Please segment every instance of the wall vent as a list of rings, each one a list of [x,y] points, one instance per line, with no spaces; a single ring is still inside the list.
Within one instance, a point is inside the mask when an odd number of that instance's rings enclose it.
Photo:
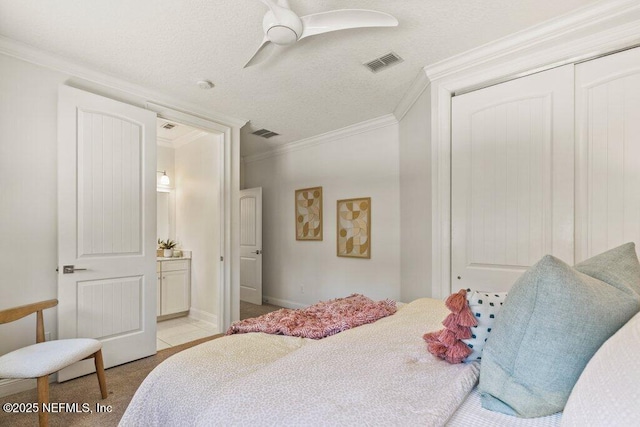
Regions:
[[[160,127],[164,129],[170,130],[176,127],[176,125],[171,123],[165,123]]]
[[[404,61],[400,56],[393,52],[390,52],[373,60],[367,62],[363,64],[372,72],[376,73],[393,65],[395,65]]]
[[[279,134],[269,130],[265,129],[262,129],[252,132],[253,135],[256,135],[265,138],[271,138],[271,137],[279,135]]]

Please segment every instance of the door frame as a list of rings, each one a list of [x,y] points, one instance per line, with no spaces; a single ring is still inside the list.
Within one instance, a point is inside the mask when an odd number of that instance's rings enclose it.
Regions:
[[[232,307],[234,303],[239,307],[239,282],[235,293],[232,281],[232,237],[231,232],[232,220],[232,204],[233,196],[231,167],[232,163],[232,128],[213,121],[151,102],[146,102],[146,109],[156,112],[158,118],[184,124],[219,136],[221,140],[220,145],[220,192],[221,196],[220,217],[220,253],[223,258],[219,272],[218,283],[218,311],[217,326],[221,332],[225,331],[235,319]],[[237,233],[239,241],[239,229]],[[239,247],[238,249],[238,261],[239,259]],[[238,297],[233,296],[237,293]]]
[[[432,210],[431,275],[430,292],[432,298],[444,298],[452,292],[451,267],[451,99],[455,95],[560,66],[580,62],[600,56],[640,45],[640,3],[630,0],[614,0],[606,3],[599,3],[580,9],[574,13],[557,18],[514,35],[480,47],[425,68],[414,86],[406,96],[415,100],[430,86],[431,126],[431,198]],[[402,110],[395,113],[400,121],[413,103],[410,99],[400,102]]]

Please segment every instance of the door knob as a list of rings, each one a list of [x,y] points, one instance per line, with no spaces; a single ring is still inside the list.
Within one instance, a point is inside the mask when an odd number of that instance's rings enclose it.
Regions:
[[[257,255],[261,254],[261,251],[260,250],[256,250],[255,252],[251,252],[257,254],[259,254]]]
[[[66,265],[64,266],[63,267],[63,274],[72,274],[76,271],[84,271],[88,269],[84,268],[75,268],[75,266],[73,265]]]

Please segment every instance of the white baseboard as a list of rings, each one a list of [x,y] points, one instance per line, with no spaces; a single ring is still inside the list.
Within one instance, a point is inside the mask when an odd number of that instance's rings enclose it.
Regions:
[[[191,307],[189,311],[188,317],[197,320],[210,324],[214,328],[219,331],[217,315],[201,310]]]
[[[3,397],[7,396],[24,391],[36,388],[36,379],[4,379],[0,381],[0,397]]]
[[[37,383],[36,379],[0,379],[0,398],[5,397],[10,395],[28,390],[34,389],[37,387]],[[55,373],[49,376],[49,383],[57,381],[57,374]]]
[[[309,306],[309,305],[283,299],[276,298],[264,295],[263,296],[263,301],[269,304],[280,306],[285,308],[296,309],[305,308]]]

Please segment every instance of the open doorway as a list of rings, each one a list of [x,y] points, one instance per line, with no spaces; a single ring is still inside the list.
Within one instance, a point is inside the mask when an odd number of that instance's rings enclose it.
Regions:
[[[203,130],[167,119],[159,118],[157,122],[157,233],[159,246],[176,246],[164,252],[160,247],[157,254],[157,281],[158,291],[156,311],[158,317],[157,346],[159,350],[209,336],[220,332],[219,311],[223,272],[224,207],[223,186],[224,177],[223,138],[221,134]]]

